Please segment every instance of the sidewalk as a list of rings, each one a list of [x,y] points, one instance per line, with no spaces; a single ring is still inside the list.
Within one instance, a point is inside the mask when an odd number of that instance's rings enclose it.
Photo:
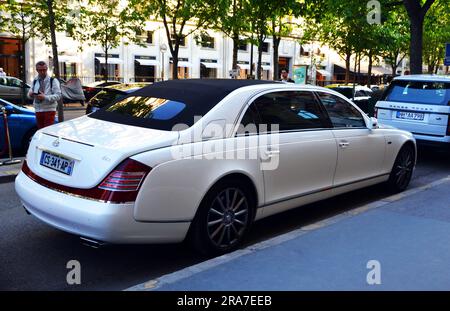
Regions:
[[[11,165],[1,165],[0,168],[0,184],[13,181],[18,173],[20,172],[24,158],[25,157],[18,157],[12,159],[20,159],[21,161],[20,163]],[[5,161],[9,159],[7,158],[0,158],[0,162],[4,162]]]
[[[227,291],[306,290],[450,290],[450,176],[427,185],[401,193],[297,230],[232,253],[201,263],[130,288],[128,290],[201,291],[222,290]],[[367,268],[369,260],[377,260],[380,265],[380,285],[369,285],[367,281],[368,274],[373,268]]]

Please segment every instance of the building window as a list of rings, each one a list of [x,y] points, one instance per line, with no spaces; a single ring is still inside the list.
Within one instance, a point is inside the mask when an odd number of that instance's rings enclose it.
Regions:
[[[247,52],[248,50],[248,46],[247,42],[243,40],[239,40],[238,50],[241,51]]]
[[[146,34],[146,43],[149,44],[153,44],[153,38],[154,32],[152,31],[147,31]]]
[[[262,51],[265,53],[269,53],[269,48],[270,44],[266,42],[264,42],[262,47]]]
[[[60,62],[59,63],[59,69],[61,76],[62,79],[68,80],[72,78],[77,76],[77,67],[76,63]]]
[[[212,37],[206,34],[201,34],[199,39],[198,42],[198,43],[201,47],[206,48],[214,49],[215,47],[215,42],[214,37]]]

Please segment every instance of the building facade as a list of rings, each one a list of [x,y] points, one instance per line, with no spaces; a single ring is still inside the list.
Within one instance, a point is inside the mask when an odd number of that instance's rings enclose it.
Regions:
[[[128,44],[124,41],[116,48],[109,50],[107,59],[100,46],[91,46],[85,43],[79,43],[62,33],[57,34],[59,68],[63,78],[79,77],[84,84],[103,79],[104,74],[108,73],[108,79],[124,82],[150,82],[171,79],[173,64],[165,31],[161,22],[148,22],[142,35],[143,46]],[[231,78],[233,43],[231,39],[216,31],[208,30],[200,35],[195,33],[188,36],[179,51],[177,72],[179,78]],[[300,44],[300,40],[293,38],[283,38],[279,47],[279,68],[287,68],[293,77],[296,68],[304,67],[308,83],[319,84],[331,83],[339,80],[335,73],[336,64],[342,63],[342,58],[332,50],[318,43],[310,43]],[[52,49],[40,40],[31,38],[25,45],[26,55],[26,69],[27,82],[31,81],[36,74],[34,64],[41,60],[48,62],[52,73]],[[237,77],[242,79],[249,78],[251,65],[255,76],[258,56],[257,46],[252,46],[248,43],[242,43],[239,47]],[[270,37],[264,42],[262,60],[262,79],[270,80],[274,77],[273,54],[273,44]],[[17,71],[13,68],[18,66],[12,55],[16,52],[11,50],[8,57],[3,51],[0,43],[0,64],[8,74],[17,76]],[[0,35],[0,42],[13,39]]]

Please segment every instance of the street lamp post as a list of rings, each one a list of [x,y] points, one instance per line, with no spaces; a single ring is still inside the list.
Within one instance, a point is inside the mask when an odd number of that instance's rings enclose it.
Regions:
[[[161,67],[162,65],[161,72],[161,81],[164,81],[164,73],[165,69],[164,64],[164,55],[167,50],[167,45],[164,43],[160,45],[160,51],[162,55],[161,60]]]

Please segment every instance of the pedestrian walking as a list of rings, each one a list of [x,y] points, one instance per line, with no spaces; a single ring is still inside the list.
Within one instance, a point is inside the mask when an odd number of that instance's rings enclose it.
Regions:
[[[28,94],[28,98],[33,99],[33,105],[35,109],[37,125],[38,129],[54,124],[54,123],[58,102],[62,97],[60,85],[58,80],[48,75],[48,65],[43,61],[41,61],[36,64],[36,68],[38,75],[33,81],[32,86]]]

